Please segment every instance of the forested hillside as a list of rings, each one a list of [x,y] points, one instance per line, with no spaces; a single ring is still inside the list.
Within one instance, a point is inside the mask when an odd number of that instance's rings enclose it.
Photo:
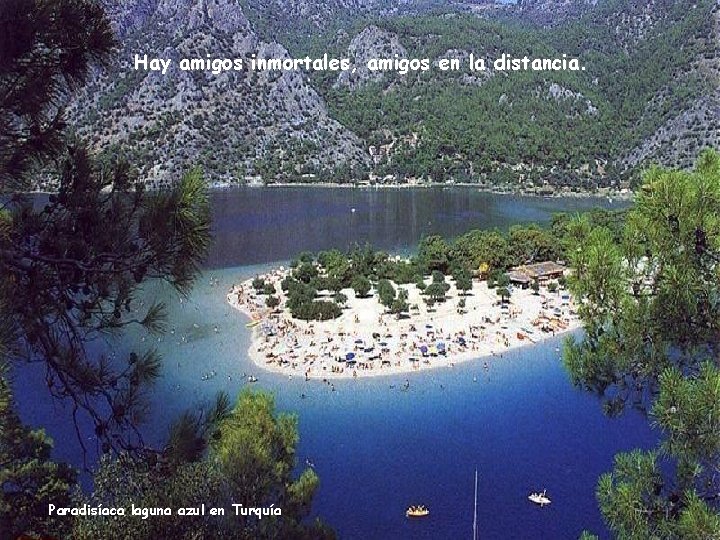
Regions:
[[[373,20],[375,31],[368,34],[366,23],[356,23],[358,33],[339,31],[315,42],[310,50],[333,48],[339,54],[351,50],[378,47],[366,42],[395,40],[406,49],[408,57],[466,57],[472,52],[485,55],[489,60],[501,54],[559,57],[563,53],[579,57],[587,68],[585,72],[527,73],[484,72],[428,73],[421,76],[389,76],[350,88],[329,77],[318,77],[315,82],[326,99],[334,116],[370,144],[384,149],[378,162],[381,172],[401,177],[431,175],[434,180],[477,180],[497,183],[529,181],[590,187],[629,177],[637,166],[660,155],[657,150],[647,152],[638,160],[632,150],[646,144],[663,125],[693,109],[718,87],[717,57],[717,5],[713,2],[698,3],[693,10],[679,2],[637,2],[621,0],[603,3],[584,17],[551,29],[490,21],[459,14],[432,15]],[[687,148],[662,148],[665,163],[687,167],[699,149],[719,143],[720,121],[717,108],[706,107],[707,121],[695,120],[686,130],[675,130],[674,140],[685,139]]]
[[[678,0],[605,0],[571,3],[561,0],[526,0],[521,3],[358,0],[308,0],[287,5],[279,1],[209,0],[194,4],[179,0],[137,0],[131,3],[106,1],[122,45],[121,61],[104,75],[96,77],[70,109],[70,120],[100,152],[128,153],[146,164],[142,173],[161,186],[185,163],[199,159],[211,179],[237,182],[258,179],[265,181],[453,181],[517,187],[565,186],[574,189],[627,185],[647,163],[657,160],[668,166],[687,167],[701,149],[720,145],[720,5],[717,0],[700,0],[690,5]],[[168,77],[128,71],[128,59],[136,51],[157,51],[170,57],[216,55],[225,57],[329,55],[353,59],[356,73],[311,73],[199,75],[172,71]],[[363,66],[368,57],[407,57],[464,59],[460,71],[399,74],[370,73]],[[578,57],[586,71],[560,72],[503,72],[492,69],[492,60],[503,53],[518,57]],[[490,70],[470,73],[466,61],[470,53],[486,58]]]

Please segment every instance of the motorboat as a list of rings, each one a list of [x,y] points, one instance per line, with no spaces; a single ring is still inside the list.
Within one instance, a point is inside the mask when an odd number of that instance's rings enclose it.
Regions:
[[[423,505],[418,505],[416,506],[414,505],[409,507],[406,511],[406,517],[410,518],[411,517],[423,517],[429,515],[429,509]]]
[[[546,489],[541,492],[535,493],[536,492],[531,493],[528,497],[530,501],[542,507],[551,504],[551,500],[546,496]]]

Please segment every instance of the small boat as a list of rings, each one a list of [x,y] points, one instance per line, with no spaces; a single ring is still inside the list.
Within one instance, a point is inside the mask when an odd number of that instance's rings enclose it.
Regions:
[[[258,381],[257,377],[250,375],[252,376],[248,376],[247,380],[249,381],[247,382],[253,383]]]
[[[543,507],[543,506],[551,504],[551,500],[546,496],[546,490],[544,490],[540,493],[536,493],[534,492],[529,495],[528,498],[530,501]]]
[[[406,511],[406,517],[423,517],[429,515],[429,510],[423,505],[416,506],[410,506]]]

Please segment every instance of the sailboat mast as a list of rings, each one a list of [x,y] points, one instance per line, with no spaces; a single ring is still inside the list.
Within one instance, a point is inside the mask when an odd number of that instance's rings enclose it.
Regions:
[[[478,473],[476,468],[475,473],[475,484],[474,507],[473,530],[473,540],[477,540],[477,501],[478,479]]]

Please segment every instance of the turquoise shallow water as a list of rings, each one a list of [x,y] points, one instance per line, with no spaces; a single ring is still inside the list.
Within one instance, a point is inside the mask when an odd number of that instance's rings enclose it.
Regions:
[[[560,339],[506,353],[503,358],[490,358],[487,373],[480,361],[408,376],[411,388],[406,392],[398,390],[406,376],[335,382],[335,393],[323,382],[287,378],[258,370],[246,357],[249,335],[245,327],[246,319],[223,301],[229,284],[263,270],[261,266],[207,272],[188,302],[158,291],[147,292],[169,298],[170,326],[174,331],[155,344],[165,359],[164,375],[155,388],[153,414],[145,431],[149,441],[163,442],[168,424],[180,411],[204,404],[220,389],[234,395],[245,384],[243,374],[258,375],[257,386],[275,391],[279,409],[298,412],[300,431],[299,461],[313,460],[322,483],[313,508],[347,538],[460,538],[471,533],[474,468],[480,477],[478,517],[483,538],[576,538],[584,527],[600,532],[604,530],[594,497],[596,478],[610,468],[614,453],[636,447],[649,447],[656,441],[645,420],[635,412],[613,420],[604,417],[596,398],[571,387],[559,358]],[[57,424],[49,431],[64,443],[58,448],[61,456],[78,461],[69,427]],[[24,412],[37,421],[49,415],[62,416],[62,412],[46,403],[22,399]],[[418,502],[428,505],[432,512],[428,519],[411,522],[404,517],[404,507]],[[546,488],[554,503],[542,510],[527,502],[529,491]],[[138,344],[142,334],[127,336],[126,345]],[[212,369],[218,376],[205,382],[201,378]]]
[[[505,227],[517,222],[548,219],[552,212],[588,208],[605,200],[545,200],[494,196],[467,190],[335,190],[294,189],[242,190],[214,194],[214,244],[209,267],[186,303],[165,287],[148,287],[144,296],[167,302],[169,332],[159,341],[135,330],[111,346],[118,352],[155,345],[164,357],[163,376],[153,389],[150,416],[144,432],[148,442],[163,443],[170,423],[180,411],[207,403],[222,389],[234,396],[245,384],[243,375],[254,374],[260,379],[256,386],[275,391],[279,409],[298,413],[301,439],[298,455],[301,464],[308,458],[314,462],[322,483],[312,508],[346,538],[465,538],[471,536],[474,469],[480,475],[478,515],[480,538],[576,538],[584,527],[606,535],[593,494],[598,475],[610,469],[614,453],[636,447],[650,448],[656,440],[645,419],[633,411],[613,421],[604,417],[596,398],[571,387],[559,358],[560,339],[490,359],[487,373],[477,361],[431,372],[409,375],[410,389],[406,392],[397,390],[406,377],[335,382],[335,393],[320,381],[291,380],[260,371],[247,360],[249,337],[244,318],[227,304],[224,297],[231,284],[261,272],[270,261],[285,260],[302,249],[316,250],[368,241],[386,249],[405,250],[417,243],[422,234],[440,233],[450,237],[474,227]],[[29,369],[16,372],[16,394],[24,420],[46,427],[57,442],[56,456],[76,464],[83,463],[67,409],[46,399],[41,374]],[[407,521],[403,509],[417,503],[429,505],[432,514],[425,520]],[[543,510],[527,502],[528,492],[546,488],[554,503]],[[218,376],[202,380],[212,370]]]

